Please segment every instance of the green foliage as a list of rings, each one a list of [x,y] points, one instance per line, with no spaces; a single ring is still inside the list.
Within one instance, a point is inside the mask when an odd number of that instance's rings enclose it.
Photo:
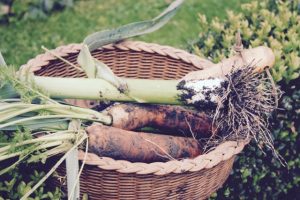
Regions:
[[[0,96],[3,100],[5,98],[6,94],[9,96],[10,91],[13,90],[17,92],[20,96],[20,97],[23,102],[30,103],[34,101],[35,100],[39,100],[43,103],[48,102],[46,101],[51,101],[49,97],[47,96],[46,92],[41,90],[39,87],[34,84],[33,79],[33,75],[28,71],[19,71],[18,75],[17,72],[14,66],[1,66],[0,71]]]
[[[24,64],[30,59],[43,52],[41,48],[42,45],[50,49],[59,46],[71,43],[81,43],[85,36],[101,29],[102,30],[113,28],[136,21],[148,19],[156,15],[172,1],[168,0],[149,0],[145,1],[127,0],[90,0],[86,1],[75,1],[73,9],[65,9],[61,12],[55,12],[44,20],[35,20],[34,23],[30,20],[21,20],[10,24],[6,26],[0,26],[0,49],[8,64],[20,65]],[[145,41],[185,48],[189,39],[197,37],[199,30],[197,23],[197,12],[205,13],[208,17],[217,16],[222,18],[226,15],[225,8],[231,8],[236,10],[240,10],[240,3],[247,2],[251,0],[226,0],[226,4],[220,4],[218,0],[186,0],[182,7],[170,22],[158,31],[135,39]]]
[[[200,38],[194,46],[194,52],[201,56],[209,57],[215,61],[218,61],[231,53],[230,49],[235,39],[234,35],[240,29],[243,40],[243,43],[246,48],[251,47],[255,47],[261,45],[266,45],[273,49],[276,56],[276,62],[275,66],[272,70],[272,74],[276,82],[283,79],[287,82],[296,78],[299,77],[300,63],[300,8],[298,0],[293,1],[289,0],[284,2],[272,0],[265,0],[263,1],[254,1],[242,5],[242,12],[238,13],[231,11],[227,11],[227,19],[224,21],[216,17],[210,22],[207,21],[205,15],[199,15],[200,26],[202,30],[199,36]]]
[[[283,166],[274,156],[271,151],[266,151],[264,155],[258,148],[256,144],[253,143],[247,146],[234,165],[233,172],[223,187],[210,198],[213,199],[295,199],[299,198],[300,184],[300,118],[300,87],[299,83],[300,57],[300,20],[299,5],[298,1],[292,1],[288,0],[284,2],[272,0],[266,0],[262,1],[252,1],[251,3],[242,5],[243,12],[239,13],[235,13],[231,11],[227,11],[227,18],[223,20],[216,18],[208,21],[204,15],[199,15],[199,19],[202,31],[199,35],[200,39],[194,44],[193,49],[198,55],[205,57],[209,57],[216,62],[232,53],[230,49],[233,45],[235,40],[234,35],[239,29],[242,33],[243,43],[245,47],[254,47],[260,45],[266,45],[271,47],[275,53],[276,57],[276,64],[272,72],[274,78],[284,92],[284,94],[280,101],[279,109],[272,119],[271,127],[273,131],[275,149],[283,156],[287,163],[287,167]]]
[[[7,174],[0,176],[0,200],[8,199],[13,200],[19,199],[29,191],[45,174],[41,169],[39,169],[35,166],[28,167],[22,166],[16,168]],[[39,189],[34,192],[27,200],[34,200],[51,199],[56,200],[61,199],[61,193],[59,188],[52,188],[48,185],[44,184]],[[27,170],[30,169],[30,171]],[[47,192],[46,190],[47,187]]]
[[[0,175],[0,200],[9,199],[13,200],[15,199],[19,199],[35,185],[45,174],[43,169],[45,166],[40,165],[40,166],[34,163],[22,163],[17,167],[13,168],[5,174]],[[33,138],[30,132],[26,130],[18,131],[9,134],[3,134],[3,132],[0,133],[0,148],[5,146],[6,143],[12,145],[9,151],[12,153],[19,151],[23,151],[19,159],[30,151],[29,149],[22,149],[25,147],[20,147],[14,146],[18,143]],[[31,200],[50,199],[60,199],[60,192],[59,188],[51,188],[47,187],[47,192],[44,183],[39,189],[34,192],[29,199]],[[0,162],[0,173],[6,167],[11,167],[18,159],[12,159]]]
[[[2,22],[3,23],[14,22],[21,19],[44,19],[48,16],[47,15],[56,10],[60,10],[66,7],[72,7],[73,5],[73,0],[0,0],[0,23]]]

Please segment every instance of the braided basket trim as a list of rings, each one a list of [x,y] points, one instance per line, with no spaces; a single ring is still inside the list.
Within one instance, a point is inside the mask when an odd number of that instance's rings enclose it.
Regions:
[[[86,156],[85,164],[96,166],[105,170],[114,170],[123,173],[147,174],[162,175],[166,175],[172,173],[194,172],[211,168],[219,164],[220,162],[225,161],[231,158],[242,151],[245,145],[250,141],[247,140],[243,141],[226,141],[219,145],[213,150],[205,154],[197,156],[195,159],[172,160],[165,162],[143,163],[135,162],[131,162],[123,160],[117,160],[107,157],[100,157],[95,154],[87,152],[79,151],[79,159],[83,161]],[[156,53],[165,56],[169,56],[175,59],[179,59],[191,64],[200,69],[205,68],[203,63],[207,62],[206,60],[194,55],[190,54],[185,51],[171,47],[137,41],[125,41],[121,43],[113,44],[104,46],[99,49],[107,49],[111,50],[116,49],[127,50],[142,51],[150,53]],[[28,68],[33,72],[40,70],[44,66],[48,65],[51,60],[55,60],[58,58],[47,52],[27,61],[27,64],[21,66],[21,70],[27,68]],[[50,51],[62,57],[67,56],[72,53],[77,53],[81,48],[82,44],[70,44],[66,46],[62,46]]]
[[[189,53],[183,50],[177,49],[169,46],[165,46],[152,43],[147,43],[139,41],[123,41],[125,42],[114,44],[110,44],[98,49],[107,49],[111,50],[116,49],[127,50],[142,51],[150,53],[156,53],[164,56],[168,56],[174,59],[182,60],[187,63],[189,63],[196,67],[203,70],[206,66],[205,65],[208,61],[195,55]],[[52,60],[58,59],[49,53],[47,52],[39,55],[34,58],[29,60],[26,64],[20,67],[31,67],[31,71],[38,71],[43,66],[47,65]],[[62,57],[69,55],[71,53],[77,53],[81,48],[82,44],[78,44],[74,43],[75,44],[70,44],[65,46],[61,46],[51,51]]]
[[[221,162],[229,159],[233,156],[241,152],[248,141],[234,142],[236,141],[227,141],[217,146],[215,149],[208,153],[199,156],[193,159],[173,160],[165,162],[144,163],[134,162],[136,163],[123,160],[117,160],[107,157],[100,157],[92,153],[87,153],[85,156],[85,152],[79,150],[79,159],[83,161],[86,155],[85,163],[89,165],[93,165],[106,170],[114,170],[123,173],[149,174],[160,175],[164,175],[172,173],[194,172],[198,171],[211,168],[217,165]]]

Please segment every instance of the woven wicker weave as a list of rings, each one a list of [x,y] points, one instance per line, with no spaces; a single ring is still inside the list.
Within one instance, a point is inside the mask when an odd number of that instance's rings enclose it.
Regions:
[[[127,161],[117,160],[105,157],[99,157],[93,153],[88,153],[85,166],[80,179],[80,185],[81,195],[87,193],[90,200],[97,199],[148,199],[203,199],[207,198],[221,186],[227,178],[231,170],[235,155],[241,152],[247,142],[238,142],[228,141],[218,146],[207,154],[201,155],[193,159],[187,159],[180,161],[170,161],[163,163],[132,163]],[[118,44],[106,46],[93,52],[93,56],[107,64],[118,76],[135,78],[156,79],[179,79],[190,71],[202,69],[204,60],[199,58],[184,51],[165,46],[140,42],[135,42],[127,41]],[[54,57],[49,52],[38,56],[27,63],[23,68],[30,67],[33,72],[37,75],[45,76],[68,77],[83,77],[84,73],[78,71],[74,68]],[[53,52],[63,57],[72,63],[76,63],[76,57],[81,46],[79,43],[57,48]],[[74,100],[70,102],[75,104],[90,107],[90,101]],[[65,176],[65,167],[61,166],[57,171],[61,176]],[[79,157],[82,161],[84,152],[80,152]],[[61,184],[61,182],[57,179],[54,184]],[[63,185],[64,190],[67,186]]]

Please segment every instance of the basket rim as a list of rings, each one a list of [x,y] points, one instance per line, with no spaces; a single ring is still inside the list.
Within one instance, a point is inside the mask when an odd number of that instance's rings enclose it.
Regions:
[[[127,50],[139,51],[140,52],[155,53],[164,56],[168,56],[174,59],[182,60],[184,62],[191,64],[199,69],[203,69],[207,68],[206,62],[207,63],[211,61],[200,57],[193,54],[191,54],[184,50],[165,45],[161,45],[153,43],[148,43],[140,41],[134,41],[126,40],[119,43],[112,44],[106,45],[96,50],[106,49],[110,50],[114,49]],[[20,69],[26,68],[30,68],[30,70],[34,72],[40,70],[43,66],[48,65],[50,61],[58,59],[49,52],[44,53],[40,54],[33,58],[27,61],[27,64],[21,65]],[[81,43],[70,43],[72,44],[64,45],[60,46],[50,51],[62,57],[67,56],[73,53],[77,53],[81,48],[83,44]]]
[[[146,175],[150,174],[157,175],[165,175],[173,173],[178,174],[186,172],[197,172],[205,169],[209,169],[214,167],[219,164],[223,161],[227,161],[241,152],[245,146],[249,143],[249,140],[243,140],[241,141],[227,141],[220,144],[214,149],[207,153],[203,154],[191,159],[190,158],[181,160],[172,160],[164,162],[143,163],[141,162],[132,162],[124,160],[116,160],[112,158],[108,157],[99,157],[98,155],[80,150],[78,154],[79,159],[86,164],[94,166],[106,170],[111,170],[116,171],[122,173],[133,173],[141,175]]]
[[[124,160],[117,160],[107,157],[99,157],[98,155],[80,150],[78,155],[80,160],[86,164],[96,166],[104,170],[113,170],[122,173],[133,173],[143,175],[149,174],[158,175],[166,175],[172,173],[197,172],[204,169],[209,169],[217,165],[223,161],[227,161],[242,151],[245,145],[249,143],[249,140],[242,140],[240,141],[226,141],[220,144],[214,149],[204,154],[198,156],[192,159],[174,160],[163,162],[144,163],[140,162],[132,162]],[[191,64],[200,69],[204,69],[206,60],[182,50],[168,46],[138,41],[124,41],[119,43],[107,45],[98,49],[114,49],[129,50],[159,54],[165,56],[169,56],[175,59],[183,60],[181,61]],[[33,72],[40,70],[44,66],[48,65],[53,60],[58,59],[48,52],[47,52],[36,56],[35,58],[31,59],[25,64],[20,67],[21,70],[28,69]],[[50,52],[62,57],[63,57],[73,53],[77,53],[81,49],[82,44],[73,43],[65,46],[60,46]]]

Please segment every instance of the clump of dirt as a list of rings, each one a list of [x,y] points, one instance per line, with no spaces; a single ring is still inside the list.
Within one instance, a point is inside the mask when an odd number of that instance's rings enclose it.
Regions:
[[[217,107],[218,101],[218,100],[222,94],[223,94],[225,89],[228,84],[226,79],[214,78],[213,77],[203,80],[191,80],[187,81],[183,80],[177,85],[177,89],[182,91],[182,93],[179,98],[183,102],[187,105],[193,106],[199,110],[213,110]]]

